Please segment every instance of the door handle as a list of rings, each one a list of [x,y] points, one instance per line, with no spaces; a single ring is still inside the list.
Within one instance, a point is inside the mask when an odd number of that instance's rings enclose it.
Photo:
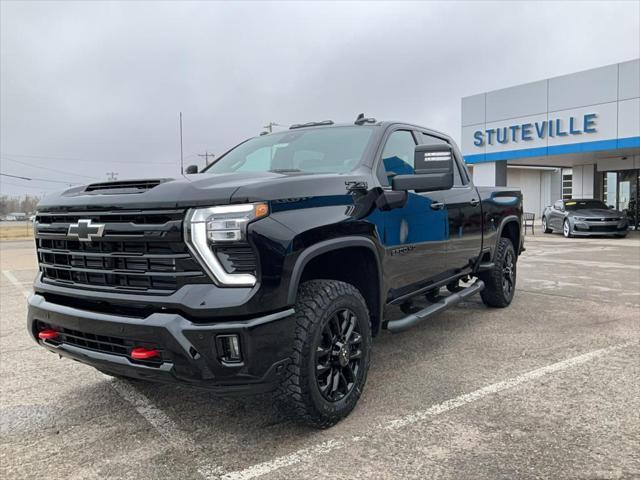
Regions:
[[[434,210],[439,210],[443,208],[445,204],[442,202],[435,202],[435,201],[430,204],[430,208]]]
[[[472,198],[474,199],[471,199],[469,203],[470,203],[471,206],[477,206],[481,203],[480,202],[478,199]]]

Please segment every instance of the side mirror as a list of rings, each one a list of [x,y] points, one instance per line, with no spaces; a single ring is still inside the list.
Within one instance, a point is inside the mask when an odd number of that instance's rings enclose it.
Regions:
[[[414,159],[414,174],[410,175],[397,175],[392,178],[392,190],[398,190],[433,191],[446,190],[453,188],[453,172],[454,164],[453,153],[449,145],[419,145],[415,148]]]
[[[408,195],[406,191],[395,191],[383,191],[381,195],[376,199],[376,205],[380,210],[384,211],[388,211],[392,210],[396,208],[402,208],[406,203],[408,199]]]
[[[196,165],[189,165],[186,169],[186,174],[197,174],[198,172],[198,166]]]

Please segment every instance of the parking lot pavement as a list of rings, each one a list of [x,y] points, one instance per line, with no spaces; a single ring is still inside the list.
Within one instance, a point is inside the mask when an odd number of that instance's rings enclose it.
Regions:
[[[511,308],[488,310],[476,297],[403,334],[382,333],[375,341],[371,369],[364,395],[351,416],[330,430],[314,431],[285,422],[274,413],[268,398],[220,399],[203,390],[108,379],[85,365],[58,358],[35,345],[25,333],[25,295],[36,270],[31,242],[0,243],[1,290],[0,317],[0,373],[2,388],[0,403],[0,476],[4,478],[185,478],[212,479],[287,478],[551,478],[612,479],[640,477],[640,239],[572,239],[538,234],[527,237],[527,248],[518,265],[518,290]]]

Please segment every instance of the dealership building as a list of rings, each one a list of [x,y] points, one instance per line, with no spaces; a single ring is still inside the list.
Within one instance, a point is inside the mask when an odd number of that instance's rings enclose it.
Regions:
[[[626,210],[632,225],[638,226],[640,222],[638,207],[640,180],[640,59],[470,96],[462,99],[462,152],[477,185],[518,187],[523,191],[525,212],[535,213],[538,220],[544,207],[561,198],[598,198],[621,210]]]

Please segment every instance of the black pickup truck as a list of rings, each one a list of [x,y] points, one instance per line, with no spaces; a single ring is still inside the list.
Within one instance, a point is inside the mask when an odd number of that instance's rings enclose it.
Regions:
[[[70,189],[43,199],[38,208],[35,233],[40,270],[29,301],[28,332],[44,349],[87,364],[113,376],[202,386],[224,394],[272,392],[275,402],[292,418],[323,429],[336,423],[353,409],[363,391],[369,367],[372,340],[383,328],[398,333],[478,292],[489,307],[508,307],[515,293],[517,257],[523,249],[521,192],[504,188],[474,187],[453,139],[441,133],[407,123],[381,122],[360,115],[354,123],[338,125],[328,121],[294,125],[289,130],[251,138],[228,151],[200,173],[192,165],[183,177],[100,183]]]

